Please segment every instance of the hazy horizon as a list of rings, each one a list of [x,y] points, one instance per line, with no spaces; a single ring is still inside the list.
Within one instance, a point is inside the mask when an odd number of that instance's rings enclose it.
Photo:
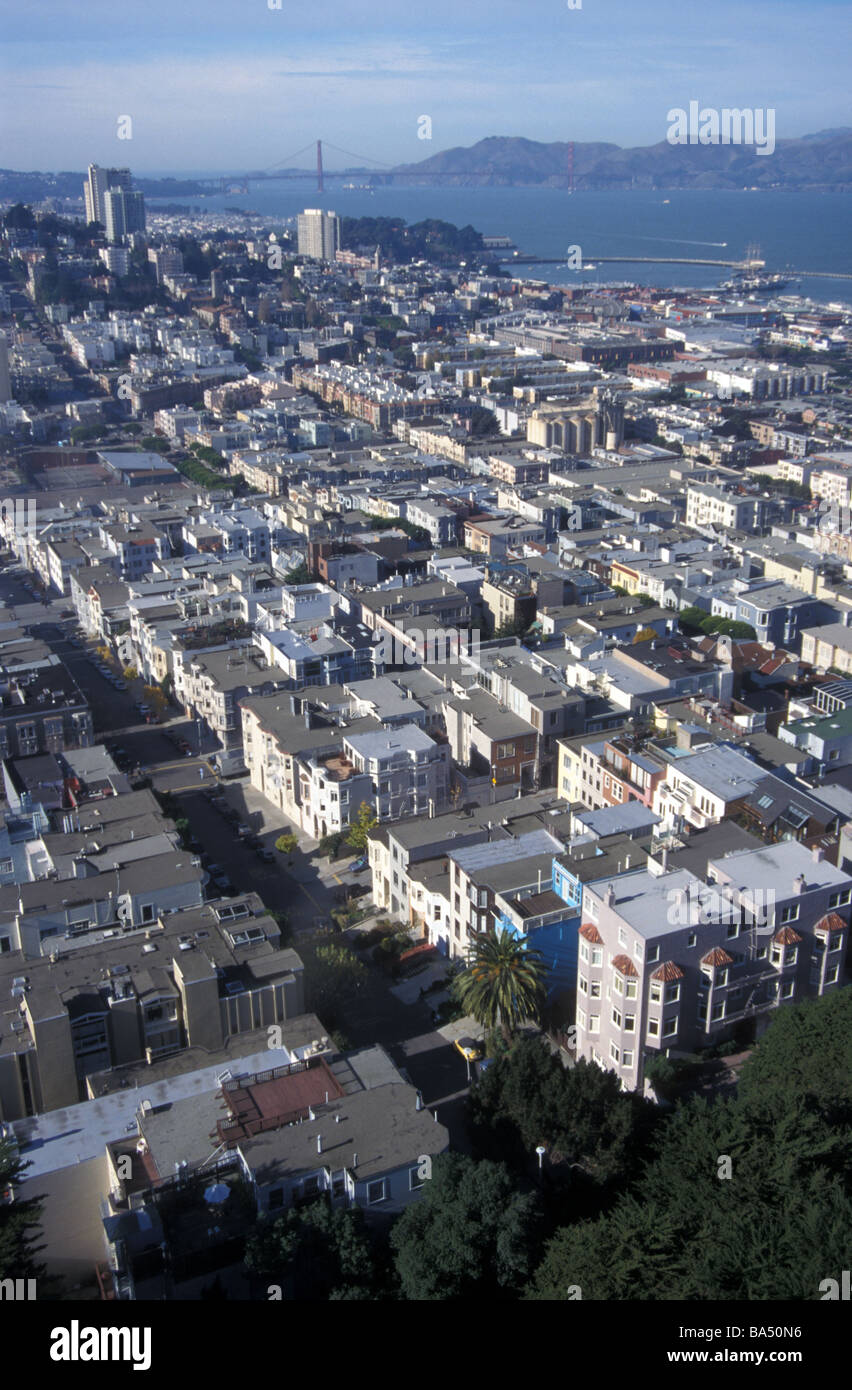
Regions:
[[[472,0],[463,8],[444,0],[401,11],[386,0],[367,5],[331,0],[320,10],[269,9],[272,0],[184,0],[177,6],[158,0],[126,9],[98,0],[79,8],[54,0],[25,8],[6,2],[0,8],[4,36],[0,61],[0,166],[18,170],[78,170],[90,163],[127,164],[140,173],[223,172],[268,168],[320,137],[348,153],[328,152],[328,167],[408,163],[503,132],[546,143],[556,140],[599,141],[632,148],[665,140],[667,110],[695,101],[714,107],[773,108],[778,141],[846,125],[849,120],[848,75],[849,6],[846,0],[819,0],[805,8],[788,0],[759,0],[746,8],[734,0],[688,9],[676,0],[656,0],[641,8],[632,0],[563,0],[533,0],[522,9],[503,0]],[[117,138],[119,117],[132,118],[132,139]],[[431,118],[432,140],[418,139],[418,118]]]

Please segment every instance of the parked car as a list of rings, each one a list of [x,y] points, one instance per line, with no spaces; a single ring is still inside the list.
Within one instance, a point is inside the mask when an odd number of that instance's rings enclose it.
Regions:
[[[263,846],[259,846],[256,850],[257,857],[264,863],[275,863],[275,855],[271,850]]]
[[[454,1046],[459,1053],[468,1061],[475,1061],[479,1059],[483,1056],[483,1047],[480,1043],[468,1036],[462,1036],[454,1040]]]
[[[244,823],[238,823],[236,827],[237,836],[242,840],[248,839],[252,835],[251,827]]]
[[[369,859],[365,856],[360,856],[351,862],[349,866],[349,872],[358,873],[365,871],[369,866]]]

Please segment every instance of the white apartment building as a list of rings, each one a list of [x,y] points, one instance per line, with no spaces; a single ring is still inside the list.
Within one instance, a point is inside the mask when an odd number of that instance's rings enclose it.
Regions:
[[[842,983],[844,951],[848,940],[852,877],[798,843],[790,841],[729,854],[709,863],[706,882],[684,868],[665,872],[661,866],[624,873],[610,883],[584,887],[577,982],[577,1055],[616,1072],[625,1090],[641,1089],[647,1060],[664,1052],[680,1055],[735,1037],[760,1036],[777,1006],[824,994]]]
[[[297,219],[298,253],[316,260],[333,261],[340,246],[340,218],[332,211],[325,212],[320,209],[306,209]]]
[[[392,729],[358,734],[344,740],[344,749],[357,771],[371,777],[376,813],[380,821],[396,819],[405,816],[434,815],[447,808],[449,793],[450,755],[448,745],[437,743],[418,726],[405,724]]]
[[[716,526],[727,530],[736,529],[753,529],[756,521],[756,504],[759,499],[737,495],[708,484],[691,486],[687,490],[686,524],[690,526]]]

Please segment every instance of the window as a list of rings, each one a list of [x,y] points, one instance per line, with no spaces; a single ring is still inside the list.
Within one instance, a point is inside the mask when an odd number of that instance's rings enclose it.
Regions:
[[[666,1021],[663,1036],[671,1036],[677,1033],[678,1025],[678,1019],[676,1015],[675,1017]]]
[[[585,1011],[578,1008],[576,1016],[578,1025],[581,1030],[586,1030],[587,1016]]]
[[[417,1190],[424,1186],[425,1179],[420,1176],[420,1165],[415,1165],[409,1169],[409,1187],[411,1191]]]
[[[727,985],[728,979],[728,967],[723,967],[718,970],[716,977],[716,983],[717,987],[723,987]]]
[[[603,962],[603,952],[602,947],[596,947],[592,949],[591,958],[591,963],[593,967],[600,967]]]
[[[601,981],[596,981],[591,983],[590,990],[590,997],[595,998],[601,998]]]
[[[852,899],[852,890],[848,889],[832,894],[829,899],[829,908],[835,908],[842,905],[848,905]]]
[[[791,904],[782,909],[780,919],[782,923],[787,923],[798,919],[799,915],[799,904]]]
[[[739,933],[740,924],[736,921],[732,921],[727,924],[726,934],[727,940],[736,937]]]
[[[658,1003],[661,1001],[662,993],[662,988],[661,984],[657,982],[653,982],[650,987],[650,998],[651,1002]]]
[[[600,1017],[592,1015],[589,1020],[589,1031],[592,1033],[599,1033],[600,1027]]]
[[[687,944],[687,948],[693,948],[697,943],[697,933],[691,932],[688,937]]]
[[[618,929],[618,940],[619,944],[623,946],[627,944],[627,937],[626,932],[624,928],[620,926]]]
[[[613,1007],[612,1014],[612,1024],[620,1029],[622,1022],[622,1016],[619,1010]]]
[[[680,997],[680,983],[671,983],[666,986],[665,995],[665,1003],[677,1002]]]
[[[839,967],[836,963],[828,967],[825,977],[825,984],[831,984],[837,982],[839,973]]]
[[[659,1020],[653,1018],[648,1020],[648,1035],[657,1037],[659,1033]]]
[[[618,994],[623,994],[623,988],[624,990],[623,982],[620,976],[616,973],[613,977],[612,983],[614,992]]]
[[[829,940],[829,951],[832,952],[840,949],[842,944],[843,937],[841,932],[831,933]]]
[[[634,1055],[632,1050],[625,1050],[622,1055],[622,1063],[625,1068],[629,1068],[633,1066],[633,1059]]]
[[[610,1043],[610,1057],[617,1065],[620,1061],[620,1052],[614,1043]]]
[[[637,999],[637,981],[630,981],[626,983],[625,990],[625,997],[628,999]]]
[[[588,992],[588,982],[586,978],[582,976],[578,976],[578,987],[580,992],[587,994]]]
[[[712,1020],[715,1021],[721,1020],[724,1016],[725,1012],[725,1001],[721,1001],[713,1004],[712,1011]]]
[[[794,991],[794,981],[786,981],[782,982],[780,994],[781,994],[781,998],[792,998]]]
[[[581,960],[588,963],[589,959],[589,946],[583,941],[581,941],[579,954]]]
[[[660,949],[659,944],[649,946],[647,957],[648,962],[654,962],[659,960],[659,953]]]
[[[153,921],[155,916],[154,905],[150,903],[141,904],[141,920],[143,923]]]
[[[632,1032],[635,1031],[635,1014],[627,1014],[624,1018],[624,1031]]]
[[[367,1184],[367,1196],[368,1204],[376,1204],[385,1200],[386,1194],[386,1179],[380,1179]]]

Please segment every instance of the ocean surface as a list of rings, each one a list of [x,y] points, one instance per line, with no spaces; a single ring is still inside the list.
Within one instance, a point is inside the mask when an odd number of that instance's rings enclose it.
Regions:
[[[172,201],[211,212],[238,207],[280,220],[291,218],[306,207],[321,207],[344,216],[400,216],[410,223],[432,216],[461,226],[470,224],[484,234],[509,236],[522,252],[563,259],[560,265],[519,266],[518,274],[557,283],[628,281],[642,285],[713,287],[733,273],[725,267],[599,262],[598,257],[629,255],[739,260],[755,245],[770,271],[822,272],[852,275],[852,193],[757,191],[660,191],[574,192],[547,189],[415,187],[343,188],[343,180],[330,181],[323,195],[317,192],[315,177],[302,180],[254,183],[247,194],[176,197]],[[814,277],[800,273],[783,293],[796,293],[818,300],[852,303],[852,279]],[[565,263],[571,246],[580,246],[583,262],[593,262],[595,269],[570,270]],[[159,200],[149,198],[148,204],[154,211]]]

